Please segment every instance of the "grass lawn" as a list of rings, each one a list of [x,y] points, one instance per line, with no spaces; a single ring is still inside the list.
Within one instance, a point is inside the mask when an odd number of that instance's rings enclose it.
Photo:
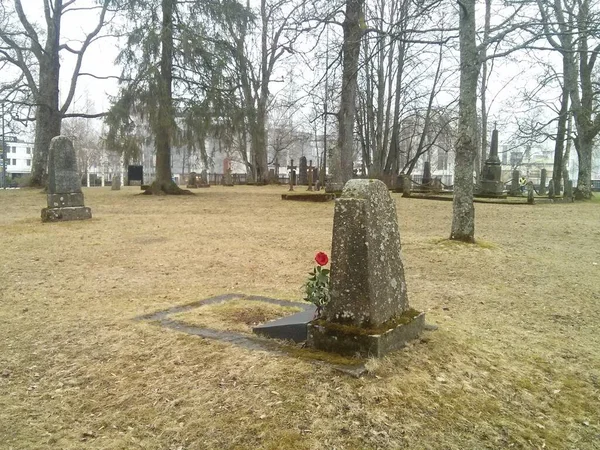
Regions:
[[[92,221],[41,224],[40,215],[46,196],[35,190],[0,190],[0,449],[458,449],[600,449],[600,203],[521,206],[476,204],[477,246],[449,242],[452,203],[394,197],[397,203],[410,305],[426,312],[426,321],[440,327],[405,349],[383,359],[368,361],[369,375],[354,379],[325,365],[287,355],[247,349],[132,320],[138,316],[222,294],[245,293],[298,301],[316,251],[330,252],[334,203],[305,203],[280,200],[287,187],[214,187],[194,190],[196,196],[167,197],[139,196],[139,188],[84,188],[86,205],[92,207]],[[258,316],[278,315],[279,311],[263,311],[253,316],[243,304],[232,307],[244,328],[250,326]],[[187,316],[191,323],[210,321],[237,328],[207,310],[208,316]]]

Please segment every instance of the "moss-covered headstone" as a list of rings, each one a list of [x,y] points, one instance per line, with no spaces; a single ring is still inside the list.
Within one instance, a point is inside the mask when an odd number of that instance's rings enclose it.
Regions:
[[[379,356],[401,347],[409,340],[418,336],[424,325],[424,315],[409,307],[407,292],[401,255],[401,245],[395,204],[385,184],[378,180],[355,179],[346,183],[340,198],[336,201],[334,219],[331,266],[331,299],[324,309],[322,318],[309,325],[308,345],[319,349],[347,354]]]
[[[56,221],[83,220],[92,218],[90,207],[84,207],[84,198],[81,188],[81,182],[77,167],[77,161],[75,151],[71,140],[64,136],[57,136],[52,139],[50,144],[48,164],[47,208],[42,208],[41,217],[43,222]]]

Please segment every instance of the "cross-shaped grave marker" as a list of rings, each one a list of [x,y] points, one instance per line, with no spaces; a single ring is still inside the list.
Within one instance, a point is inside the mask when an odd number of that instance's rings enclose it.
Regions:
[[[290,165],[287,166],[287,170],[288,169],[290,173],[289,180],[289,191],[294,191],[293,187],[294,185],[295,178],[296,172],[295,173],[296,166],[294,166],[294,161],[292,158],[290,161]]]

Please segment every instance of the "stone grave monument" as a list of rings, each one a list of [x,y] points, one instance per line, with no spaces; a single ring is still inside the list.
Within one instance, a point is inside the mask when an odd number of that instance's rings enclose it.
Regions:
[[[294,165],[294,161],[292,158],[290,161],[290,165],[286,166],[289,171],[289,191],[294,191],[294,186],[296,182],[296,166]]]
[[[351,355],[380,356],[404,346],[407,341],[416,338],[424,328],[424,314],[409,307],[401,253],[401,245],[395,204],[385,184],[379,180],[354,179],[347,182],[340,197],[335,204],[331,266],[331,300],[324,308],[322,317],[309,324],[307,345],[316,349]]]
[[[429,189],[432,182],[431,168],[431,164],[430,161],[425,161],[424,164],[422,182],[424,189]]]
[[[545,195],[546,193],[546,187],[547,171],[544,167],[541,171],[540,178],[539,195]]]
[[[119,174],[115,176],[113,176],[111,183],[111,190],[120,190],[121,188],[121,175]]]
[[[499,197],[503,196],[504,186],[501,179],[502,166],[498,154],[498,130],[494,129],[492,135],[491,147],[489,156],[485,162],[481,177],[478,195],[488,197]]]
[[[307,158],[304,156],[302,156],[299,161],[299,169],[298,184],[301,185],[307,185],[308,183],[308,178],[307,171],[308,173]]]
[[[520,181],[520,174],[519,170],[513,170],[512,175],[510,193],[510,195],[515,196],[520,196],[522,192],[521,190]]]
[[[565,184],[564,186],[563,201],[568,202],[573,202],[574,199],[573,194],[573,184],[572,180],[568,180]]]
[[[313,191],[313,190],[314,168],[312,164],[312,160],[309,161],[308,172],[308,181],[307,179],[308,187],[307,191]]]
[[[188,179],[187,188],[197,188],[198,185],[197,174],[196,172],[190,172]]]
[[[65,221],[91,219],[91,209],[84,206],[84,198],[81,188],[81,181],[77,169],[77,161],[75,151],[71,140],[65,136],[57,136],[52,139],[50,145],[48,163],[47,208],[42,208],[41,217],[43,222]]]

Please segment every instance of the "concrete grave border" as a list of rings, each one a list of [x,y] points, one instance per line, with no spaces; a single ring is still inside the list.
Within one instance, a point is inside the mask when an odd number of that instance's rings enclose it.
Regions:
[[[302,308],[304,312],[310,311],[313,305],[308,303],[288,301],[262,296],[237,293],[230,293],[212,297],[186,304],[177,306],[151,313],[141,315],[133,318],[133,321],[153,323],[165,328],[189,334],[232,344],[246,349],[267,351],[283,355],[292,356],[274,340],[258,335],[249,335],[241,332],[225,331],[191,325],[183,321],[170,318],[172,314],[186,312],[203,306],[216,304],[238,299],[269,303],[282,306],[294,306]],[[342,372],[355,377],[359,377],[367,372],[364,364],[356,365],[339,365],[316,359],[310,359],[312,363],[328,365]]]

